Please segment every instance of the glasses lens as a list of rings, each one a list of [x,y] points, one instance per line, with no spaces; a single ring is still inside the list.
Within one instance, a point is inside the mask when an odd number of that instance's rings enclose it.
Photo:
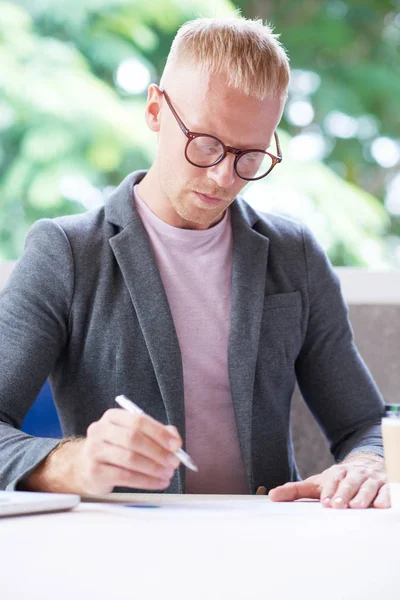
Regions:
[[[273,165],[273,161],[271,157],[263,152],[247,152],[242,154],[238,160],[236,166],[238,175],[246,179],[256,179],[265,175],[269,172]]]
[[[199,136],[191,140],[186,149],[187,158],[193,163],[199,166],[210,166],[220,158],[224,153],[224,149],[220,141],[213,137],[209,136]]]

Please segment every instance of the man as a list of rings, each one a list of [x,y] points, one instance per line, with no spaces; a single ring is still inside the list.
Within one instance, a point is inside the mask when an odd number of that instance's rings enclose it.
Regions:
[[[319,498],[326,507],[387,507],[389,502],[379,425],[383,401],[355,348],[338,282],[322,250],[304,227],[285,218],[258,214],[237,196],[249,180],[269,175],[281,159],[277,128],[286,100],[289,75],[287,56],[270,28],[257,21],[200,19],[182,26],[172,46],[160,86],[150,85],[146,110],[146,122],[158,139],[157,157],[149,171],[130,174],[101,209],[81,215],[37,222],[28,234],[25,252],[0,300],[1,395],[0,400],[0,486],[15,489],[104,494],[120,488],[193,493],[253,493],[265,487],[276,502],[304,497]],[[295,465],[289,431],[290,402],[296,376],[305,399],[328,437],[337,466],[301,482]],[[24,416],[49,373],[65,440],[34,439],[19,431]],[[114,397],[123,392],[147,412],[138,417],[116,407]],[[183,445],[199,466],[199,473],[185,472],[173,452]]]

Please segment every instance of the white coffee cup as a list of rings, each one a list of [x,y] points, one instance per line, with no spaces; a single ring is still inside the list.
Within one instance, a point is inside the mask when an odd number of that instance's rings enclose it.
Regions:
[[[382,419],[382,432],[386,470],[388,476],[391,500],[391,505],[393,509],[400,511],[400,404],[388,404],[385,408],[385,415]]]

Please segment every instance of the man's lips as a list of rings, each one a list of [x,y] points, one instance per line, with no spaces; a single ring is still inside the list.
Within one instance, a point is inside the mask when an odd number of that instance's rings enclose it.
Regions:
[[[209,204],[216,205],[224,201],[223,200],[223,199],[198,192],[194,192],[204,203]]]

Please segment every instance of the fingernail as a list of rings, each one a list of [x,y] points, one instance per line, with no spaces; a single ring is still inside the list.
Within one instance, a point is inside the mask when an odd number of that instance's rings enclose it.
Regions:
[[[180,446],[179,440],[176,438],[171,438],[169,442],[169,448],[174,452],[178,450],[179,450]]]
[[[174,470],[169,468],[168,468],[164,470],[162,474],[164,476],[168,479],[172,478],[173,474],[174,474]]]
[[[338,506],[340,506],[344,505],[344,501],[343,498],[339,497],[335,497],[337,498],[334,498],[333,502]]]
[[[325,497],[323,500],[323,504],[326,506],[330,506],[331,498],[329,497]]]

